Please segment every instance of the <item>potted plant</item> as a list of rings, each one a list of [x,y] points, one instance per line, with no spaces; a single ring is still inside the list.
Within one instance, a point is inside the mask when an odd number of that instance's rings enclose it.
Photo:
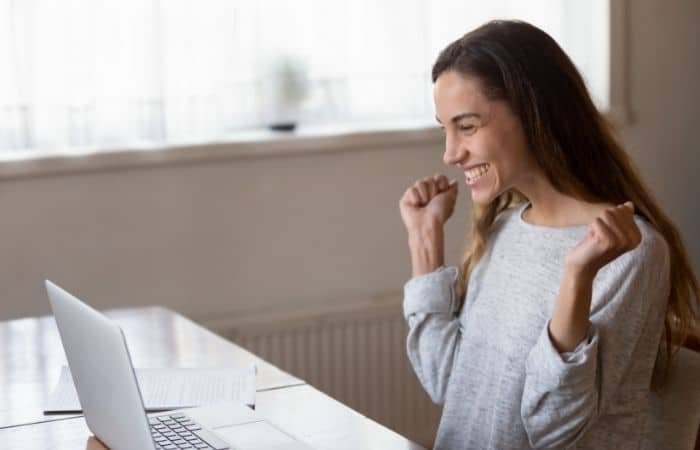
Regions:
[[[307,97],[309,89],[309,83],[306,64],[299,58],[289,55],[281,55],[273,60],[268,71],[266,82],[264,83],[265,95],[268,99],[267,117],[268,127],[273,130],[284,131],[292,131],[296,128],[300,115],[302,106]]]

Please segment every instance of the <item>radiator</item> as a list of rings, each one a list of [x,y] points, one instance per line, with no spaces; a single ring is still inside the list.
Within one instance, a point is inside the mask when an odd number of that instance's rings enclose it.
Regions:
[[[366,416],[427,447],[432,446],[441,410],[432,403],[420,385],[406,356],[405,345],[407,330],[401,311],[400,298],[377,301],[355,302],[343,305],[321,306],[286,313],[258,314],[205,322],[207,327],[308,383]]]

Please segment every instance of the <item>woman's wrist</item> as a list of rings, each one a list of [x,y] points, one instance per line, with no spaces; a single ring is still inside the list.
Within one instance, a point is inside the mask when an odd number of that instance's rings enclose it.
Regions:
[[[416,276],[426,274],[434,271],[444,264],[444,233],[441,226],[431,226],[424,226],[422,229],[409,231],[409,235],[408,242],[411,255],[412,271],[412,276]]]
[[[592,283],[593,279],[597,273],[597,270],[593,268],[580,266],[572,264],[565,263],[563,276],[568,278],[578,284]]]

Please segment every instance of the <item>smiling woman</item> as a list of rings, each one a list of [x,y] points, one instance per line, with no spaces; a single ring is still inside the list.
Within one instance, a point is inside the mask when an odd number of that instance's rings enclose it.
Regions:
[[[462,168],[475,207],[469,246],[460,268],[444,266],[444,226],[455,206],[459,183],[440,174],[416,181],[401,197],[400,208],[408,236],[414,276],[404,285],[404,312],[409,326],[408,353],[417,376],[432,399],[445,406],[434,448],[513,449],[542,448],[632,449],[640,448],[652,378],[659,386],[698,309],[699,288],[678,231],[652,197],[592,101],[579,72],[555,41],[539,28],[521,21],[492,21],[472,31],[443,49],[432,69],[436,115],[445,132],[444,163]]]

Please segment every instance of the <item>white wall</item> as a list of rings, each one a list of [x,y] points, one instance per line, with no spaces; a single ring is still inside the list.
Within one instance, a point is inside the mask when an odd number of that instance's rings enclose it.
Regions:
[[[623,140],[648,182],[671,217],[681,229],[697,275],[700,267],[700,176],[700,33],[700,3],[696,0],[673,0],[669,1],[635,0],[629,2],[629,62],[629,95],[634,123],[622,131]]]
[[[211,318],[226,312],[290,306],[327,301],[343,301],[398,292],[409,274],[405,237],[398,211],[398,198],[412,179],[441,169],[441,137],[434,132],[433,144],[312,154],[303,154],[93,173],[7,180],[0,183],[0,206],[3,210],[0,283],[3,288],[0,318],[49,313],[41,281],[48,277],[100,308],[161,303],[197,319]],[[457,236],[452,255],[461,252]]]
[[[389,146],[342,152],[292,155],[79,174],[0,180],[0,288],[0,319],[49,313],[41,282],[47,276],[100,308],[148,304],[163,304],[201,321],[231,312],[292,307],[300,304],[341,301],[398,293],[409,274],[408,254],[397,208],[398,197],[413,179],[441,170],[441,144],[437,138],[433,144]],[[700,262],[698,193],[699,145],[697,118],[700,114],[700,35],[696,24],[700,19],[700,3],[694,0],[674,1],[636,0],[629,5],[629,78],[630,102],[635,121],[621,133],[638,166],[683,232],[696,268]],[[452,261],[461,253],[467,204],[462,188],[462,206],[447,232]]]

